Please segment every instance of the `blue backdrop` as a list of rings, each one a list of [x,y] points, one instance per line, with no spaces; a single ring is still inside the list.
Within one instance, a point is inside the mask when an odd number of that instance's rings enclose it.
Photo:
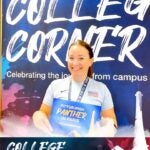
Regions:
[[[95,79],[105,83],[111,91],[115,107],[115,110],[119,126],[134,124],[135,118],[135,105],[136,99],[135,94],[137,91],[141,91],[143,95],[142,100],[143,120],[145,129],[150,128],[150,116],[148,118],[150,102],[150,90],[150,73],[149,69],[150,63],[149,55],[150,39],[150,10],[149,8],[150,2],[145,0],[141,1],[133,0],[134,1],[126,0],[111,1],[107,0],[50,0],[32,0],[23,2],[18,0],[5,0],[3,3],[3,30],[2,69],[2,78],[3,90],[2,103],[3,115],[7,116],[13,113],[20,116],[26,115],[31,117],[34,111],[38,109],[41,103],[47,88],[51,81],[58,78],[64,77],[69,73],[66,66],[67,52],[68,47],[75,39],[82,39],[88,42],[93,48],[95,60],[94,65],[94,77]]]

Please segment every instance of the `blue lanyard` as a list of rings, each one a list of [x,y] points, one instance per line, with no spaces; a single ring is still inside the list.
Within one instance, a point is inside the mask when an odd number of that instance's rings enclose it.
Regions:
[[[81,100],[83,96],[86,89],[87,85],[89,81],[89,80],[88,76],[84,81],[84,82],[81,89],[77,99],[77,102],[81,102]],[[72,88],[71,89],[72,85],[72,81],[70,81],[69,87],[68,100],[71,100],[71,96]]]

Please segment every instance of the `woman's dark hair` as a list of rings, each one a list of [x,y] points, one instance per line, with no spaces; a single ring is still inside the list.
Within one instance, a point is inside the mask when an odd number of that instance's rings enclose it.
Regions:
[[[70,45],[69,50],[72,46],[77,45],[79,45],[85,47],[88,51],[90,59],[91,58],[95,57],[94,56],[93,51],[90,45],[84,41],[80,40],[78,40],[74,42]],[[93,69],[92,66],[90,66],[88,72],[87,76],[90,77],[92,77],[93,73]]]

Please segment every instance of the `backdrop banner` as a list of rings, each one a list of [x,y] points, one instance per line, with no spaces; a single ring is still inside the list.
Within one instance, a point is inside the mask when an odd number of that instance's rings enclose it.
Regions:
[[[94,54],[94,73],[93,78],[106,84],[110,90],[113,100],[118,123],[119,127],[134,125],[135,121],[137,92],[141,91],[142,103],[141,108],[143,115],[143,123],[145,131],[150,129],[150,89],[150,50],[150,0],[93,0],[32,0],[26,1],[14,0],[6,0],[2,2],[3,9],[2,50],[2,113],[5,125],[9,127],[8,122],[14,120],[19,124],[23,124],[23,126],[30,126],[32,123],[32,113],[39,109],[48,86],[52,81],[59,78],[63,78],[69,75],[67,68],[67,53],[69,45],[77,39],[83,39],[92,46]],[[31,135],[24,128],[20,134],[18,130],[14,133],[17,135]],[[13,130],[8,131],[13,135]]]
[[[0,146],[1,150],[6,150],[4,149],[10,150],[14,149],[25,150],[34,150],[39,149],[44,150],[42,149],[53,150],[63,150],[61,149],[68,150],[77,150],[75,149],[82,150],[84,149],[89,150],[117,150],[115,149],[122,150],[130,150],[134,147],[132,146],[133,142],[133,138],[117,138],[116,137],[115,142],[113,138],[68,138],[35,138],[31,137],[33,138],[2,138],[0,142]],[[150,144],[150,140],[147,138],[146,140],[148,144]]]

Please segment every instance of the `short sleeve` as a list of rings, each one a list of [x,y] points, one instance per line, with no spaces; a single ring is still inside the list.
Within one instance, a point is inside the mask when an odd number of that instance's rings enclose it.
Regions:
[[[44,104],[51,106],[52,105],[53,97],[53,90],[54,92],[53,87],[53,81],[48,87],[45,94],[43,101]]]
[[[105,84],[104,87],[104,99],[102,105],[102,110],[106,110],[114,107],[111,94],[109,90]]]

